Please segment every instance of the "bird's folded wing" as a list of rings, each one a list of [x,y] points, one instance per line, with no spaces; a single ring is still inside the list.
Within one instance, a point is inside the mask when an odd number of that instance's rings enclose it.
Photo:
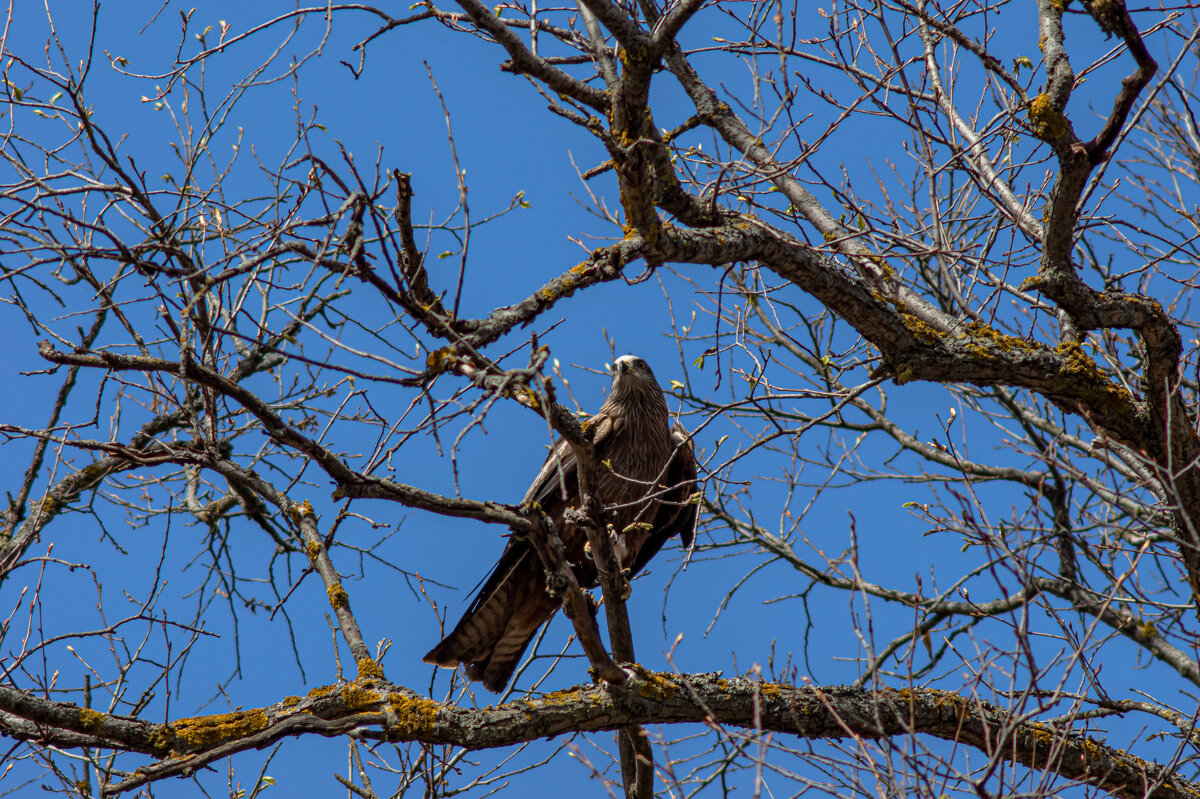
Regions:
[[[697,468],[692,441],[686,429],[676,422],[671,431],[673,453],[662,482],[666,489],[658,507],[650,534],[637,553],[633,566],[633,573],[638,573],[672,536],[678,534],[684,547],[691,548],[698,519],[698,504],[690,501],[697,489]]]
[[[577,465],[574,450],[568,442],[561,438],[556,442],[537,476],[522,500],[522,504],[537,502],[549,513],[567,498],[574,498],[577,491],[576,470]],[[612,429],[612,419],[605,415],[598,414],[589,419],[587,423],[593,427],[593,444],[598,446]]]

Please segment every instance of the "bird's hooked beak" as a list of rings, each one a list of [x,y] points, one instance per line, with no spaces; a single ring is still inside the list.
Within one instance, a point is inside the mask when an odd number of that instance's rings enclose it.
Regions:
[[[612,363],[612,371],[614,384],[638,377],[649,371],[642,359],[629,355],[625,355]]]

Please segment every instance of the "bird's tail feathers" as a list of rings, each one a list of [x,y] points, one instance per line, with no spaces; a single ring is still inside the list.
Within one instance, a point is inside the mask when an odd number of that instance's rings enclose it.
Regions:
[[[425,662],[448,668],[464,664],[467,677],[472,680],[480,680],[488,690],[499,692],[505,687],[537,629],[554,614],[558,603],[542,588],[540,565],[531,550],[511,546],[504,554],[478,595],[454,629],[423,658]]]
[[[460,663],[469,663],[486,659],[507,628],[511,611],[505,591],[501,591],[485,600],[467,612],[452,631],[423,658],[425,662],[453,669]]]
[[[498,693],[503,690],[510,680],[525,651],[538,628],[525,630],[514,626],[507,630],[502,638],[498,641],[486,663],[472,663],[467,670],[467,676],[472,679],[480,680],[487,690]]]

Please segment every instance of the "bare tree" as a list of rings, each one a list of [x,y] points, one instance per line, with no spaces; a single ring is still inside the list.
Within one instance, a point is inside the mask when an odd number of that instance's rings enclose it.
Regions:
[[[10,407],[3,420],[8,498],[0,544],[4,783],[84,796],[155,792],[166,777],[190,777],[210,793],[257,795],[298,738],[341,738],[350,758],[338,778],[353,796],[487,794],[573,756],[572,778],[598,777],[611,795],[773,794],[1051,796],[1067,788],[1132,797],[1195,795],[1200,635],[1200,442],[1196,428],[1198,336],[1190,299],[1200,277],[1199,27],[1195,4],[1128,9],[1122,0],[1023,4],[836,3],[824,11],[776,2],[584,0],[562,6],[458,0],[457,5],[296,7],[240,27],[180,8],[177,46],[163,61],[108,49],[104,15],[25,18],[10,9],[2,47],[6,95],[0,245]],[[585,490],[600,463],[574,410],[595,411],[600,397],[572,391],[569,346],[554,330],[573,310],[657,280],[676,363],[654,362],[696,445],[703,485],[698,545],[669,583],[672,596],[719,595],[718,616],[777,599],[773,644],[725,658],[675,657],[673,623],[653,619],[658,600],[633,585],[633,623],[605,529],[605,497]],[[530,129],[566,119],[563,150],[598,143],[605,154],[573,175],[592,212],[585,257],[541,270],[481,255],[472,235],[508,223],[529,204],[515,184],[507,207],[470,204],[466,156],[454,148],[454,105],[427,76],[450,124],[456,207],[414,206],[413,153],[350,153],[335,137],[371,117],[329,119],[303,103],[303,80],[327,70],[354,81],[421,36],[441,36],[508,73],[516,91],[537,92],[550,114],[505,122]],[[427,529],[451,518],[471,520],[480,539],[508,532],[532,541],[581,643],[545,633],[497,705],[457,673],[419,665],[430,644],[404,616],[422,602],[430,632],[456,611],[445,580],[467,587],[478,575],[418,565],[440,542],[396,527],[405,512]],[[481,431],[522,416],[545,430],[528,453],[562,435],[580,463],[584,516],[601,576],[602,624],[538,506],[476,493]],[[93,97],[114,81],[168,123],[169,166]],[[293,134],[276,161],[261,154],[251,114],[259,96],[291,92]],[[831,649],[838,686],[814,683],[807,648]],[[156,45],[177,13],[170,3],[143,19]],[[755,575],[787,572],[787,597],[760,595]],[[251,655],[261,630],[289,641],[293,651]],[[851,511],[842,527],[812,526],[829,505]],[[890,482],[904,485],[905,509],[880,503]],[[314,651],[333,682],[306,673]]]

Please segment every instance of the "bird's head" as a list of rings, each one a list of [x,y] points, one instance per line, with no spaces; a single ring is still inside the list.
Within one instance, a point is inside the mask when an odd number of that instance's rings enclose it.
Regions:
[[[614,394],[624,394],[634,390],[639,393],[649,390],[657,393],[661,392],[656,379],[648,364],[641,358],[635,355],[628,354],[616,359],[613,364],[613,385],[612,389]]]
[[[668,411],[663,392],[648,364],[636,355],[628,354],[616,359],[612,364],[613,379],[612,386],[602,411],[623,415],[631,413],[645,420],[657,420],[663,424],[662,432],[667,432]]]

